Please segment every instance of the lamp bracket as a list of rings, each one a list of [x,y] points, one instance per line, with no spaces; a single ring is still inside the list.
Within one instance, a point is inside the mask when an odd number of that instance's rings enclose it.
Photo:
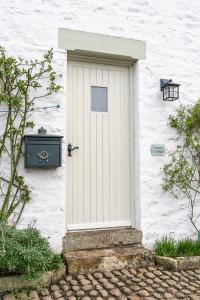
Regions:
[[[160,90],[162,91],[165,86],[169,83],[173,81],[170,79],[160,79]]]

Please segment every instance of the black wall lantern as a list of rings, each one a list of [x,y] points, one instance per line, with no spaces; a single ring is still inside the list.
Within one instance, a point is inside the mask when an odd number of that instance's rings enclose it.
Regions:
[[[160,79],[160,89],[163,93],[163,100],[166,101],[173,101],[179,99],[179,88],[180,84],[175,83],[170,79]]]

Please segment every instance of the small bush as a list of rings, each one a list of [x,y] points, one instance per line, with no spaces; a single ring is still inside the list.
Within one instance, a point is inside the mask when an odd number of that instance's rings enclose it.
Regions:
[[[61,263],[61,257],[53,252],[50,248],[48,241],[42,237],[39,231],[33,228],[21,229],[17,229],[0,222],[0,274],[18,274],[22,275],[28,279],[35,278],[43,272],[58,269]]]
[[[200,242],[198,241],[194,241],[187,238],[176,241],[172,238],[166,236],[159,240],[156,241],[155,250],[156,255],[161,256],[166,256],[174,258],[176,257],[187,256],[200,256]]]

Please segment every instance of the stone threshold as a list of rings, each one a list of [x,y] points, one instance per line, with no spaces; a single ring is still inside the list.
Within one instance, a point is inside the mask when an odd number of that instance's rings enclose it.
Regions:
[[[133,228],[116,228],[114,229],[105,229],[91,230],[85,231],[87,230],[78,231],[74,232],[74,231],[66,233],[63,239],[63,252],[67,252],[83,250],[102,249],[115,247],[120,246],[131,246],[137,244],[142,244],[142,232]]]
[[[69,274],[73,274],[89,272],[102,271],[108,271],[117,270],[125,268],[130,267],[146,266],[152,264],[153,260],[152,256],[150,251],[141,246],[141,244],[138,244],[131,247],[125,247],[127,246],[119,247],[113,247],[111,248],[87,250],[75,251],[63,253],[64,261],[66,264]]]
[[[154,259],[156,264],[164,267],[167,269],[175,271],[187,270],[191,270],[200,268],[200,256],[182,257],[178,257],[174,258],[161,256],[155,256],[155,258]]]

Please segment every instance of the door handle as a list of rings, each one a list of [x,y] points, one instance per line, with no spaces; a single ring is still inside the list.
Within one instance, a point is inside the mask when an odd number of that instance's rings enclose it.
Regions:
[[[76,149],[79,149],[79,147],[73,147],[69,142],[68,147],[68,156],[72,156],[71,152]]]

